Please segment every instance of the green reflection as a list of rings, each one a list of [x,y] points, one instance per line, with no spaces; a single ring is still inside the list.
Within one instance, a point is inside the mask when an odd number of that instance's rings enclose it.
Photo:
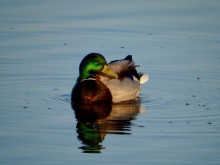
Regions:
[[[106,134],[125,135],[130,135],[131,133],[132,120],[135,120],[137,115],[141,110],[141,104],[136,102],[129,103],[117,104],[100,104],[78,105],[72,105],[72,107],[75,112],[76,119],[78,120],[77,127],[78,138],[82,143],[83,146],[79,147],[79,149],[82,149],[84,153],[101,153],[100,149],[106,149],[100,144],[104,141]]]
[[[78,138],[81,142],[82,141],[83,146],[78,148],[85,150],[83,151],[86,152],[99,152],[100,149],[104,149],[100,143],[104,140],[105,134],[101,133],[99,129],[95,128],[95,127],[92,123],[88,123],[78,122],[77,124],[77,128]]]

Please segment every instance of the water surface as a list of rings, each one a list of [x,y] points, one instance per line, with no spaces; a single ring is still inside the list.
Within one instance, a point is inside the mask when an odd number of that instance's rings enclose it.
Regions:
[[[0,1],[0,102],[1,106],[0,113],[0,152],[0,164],[84,164],[90,162],[90,164],[174,164],[219,164],[220,160],[220,93],[220,5],[219,1],[152,1],[76,1],[26,1]],[[133,55],[134,62],[142,66],[137,70],[149,74],[150,80],[143,87],[140,96],[136,102],[96,107],[74,107],[70,101],[70,93],[78,75],[78,67],[82,58],[90,52],[97,52],[103,54],[108,62],[112,60],[125,58],[129,53]],[[89,114],[87,109],[96,109],[97,113]]]

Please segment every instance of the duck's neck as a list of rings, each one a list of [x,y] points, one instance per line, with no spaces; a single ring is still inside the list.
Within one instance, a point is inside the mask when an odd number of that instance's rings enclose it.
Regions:
[[[94,75],[90,73],[86,70],[81,70],[80,73],[80,81],[84,80],[82,79],[94,78]]]

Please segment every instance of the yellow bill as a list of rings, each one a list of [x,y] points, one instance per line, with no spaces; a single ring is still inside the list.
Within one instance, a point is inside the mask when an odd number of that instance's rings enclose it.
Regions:
[[[117,80],[118,76],[118,75],[107,67],[107,65],[105,65],[103,69],[102,68],[101,72],[111,77],[112,78],[116,78]]]

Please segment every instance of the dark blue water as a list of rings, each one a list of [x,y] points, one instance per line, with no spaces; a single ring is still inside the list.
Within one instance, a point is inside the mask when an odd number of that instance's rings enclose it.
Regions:
[[[0,1],[0,106],[0,164],[75,164],[133,164],[220,164],[220,102],[220,24],[219,20],[220,12],[220,3],[216,1],[156,1],[55,1]],[[97,52],[103,54],[108,62],[117,59],[121,59],[131,53],[135,62],[141,66],[137,70],[148,74],[150,79],[143,87],[140,96],[136,102],[113,105],[109,106],[104,105],[93,107],[75,107],[70,104],[70,93],[78,75],[78,67],[83,57],[91,52]],[[96,113],[87,113],[84,109],[96,109]]]

